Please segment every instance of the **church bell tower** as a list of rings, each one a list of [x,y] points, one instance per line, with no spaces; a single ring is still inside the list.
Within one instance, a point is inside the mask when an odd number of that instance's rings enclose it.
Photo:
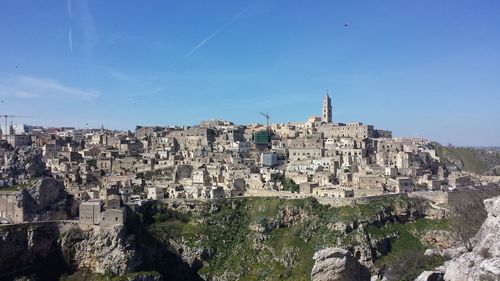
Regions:
[[[323,101],[322,120],[323,123],[331,123],[332,121],[332,111],[331,98],[329,97],[328,90],[326,94],[324,97]]]

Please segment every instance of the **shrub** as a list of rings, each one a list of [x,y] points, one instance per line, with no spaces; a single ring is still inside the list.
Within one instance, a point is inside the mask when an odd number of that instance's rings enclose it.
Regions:
[[[479,253],[480,254],[482,258],[487,259],[493,258],[492,257],[492,256],[488,248],[482,248]]]

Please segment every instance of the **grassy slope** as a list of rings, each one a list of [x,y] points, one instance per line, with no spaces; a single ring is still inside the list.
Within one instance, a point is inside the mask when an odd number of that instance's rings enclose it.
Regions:
[[[444,163],[448,164],[452,164],[453,160],[454,159],[462,161],[465,170],[473,173],[483,174],[493,169],[495,166],[487,162],[485,158],[484,152],[477,149],[472,148],[456,147],[448,147],[437,145],[436,150],[437,154]],[[496,156],[488,156],[492,161],[497,163],[497,165],[500,164],[500,153],[497,153]]]

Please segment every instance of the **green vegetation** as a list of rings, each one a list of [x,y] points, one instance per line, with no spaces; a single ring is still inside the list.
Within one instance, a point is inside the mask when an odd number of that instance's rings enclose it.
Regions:
[[[383,265],[383,267],[386,271],[387,281],[411,281],[415,279],[422,271],[432,270],[440,265],[444,264],[445,260],[442,256],[425,256],[422,251],[412,250],[402,251],[399,255],[393,257],[389,262]]]
[[[294,182],[293,179],[286,178],[282,178],[281,182],[283,187],[283,190],[287,191],[291,191],[293,193],[297,192],[298,193],[300,189],[299,185]]]
[[[335,246],[339,243],[343,246],[355,245],[366,242],[367,238],[359,239],[363,232],[349,230],[345,234],[331,227],[337,223],[351,224],[355,221],[373,221],[382,213],[389,214],[396,210],[407,210],[413,208],[419,201],[405,197],[395,197],[368,204],[361,204],[349,207],[333,208],[321,205],[314,198],[289,200],[277,198],[241,198],[207,202],[196,202],[197,207],[174,210],[160,203],[151,205],[139,213],[140,226],[145,227],[143,236],[148,235],[148,241],[158,241],[173,253],[198,251],[197,256],[206,262],[199,264],[199,275],[208,279],[224,275],[231,280],[307,280],[313,266],[312,255],[319,249]],[[413,250],[420,259],[413,265],[409,264],[408,278],[421,269],[428,269],[443,261],[429,258],[423,256],[424,246],[418,238],[426,231],[438,229],[449,229],[449,222],[442,220],[419,219],[409,223],[388,223],[381,227],[368,224],[363,231],[373,239],[378,239],[394,233],[398,236],[390,246],[389,253],[375,262],[376,266],[394,268],[393,264],[401,260],[402,256]],[[137,236],[128,236],[134,241]],[[158,270],[154,268],[147,268],[143,270]]]
[[[390,234],[397,234],[398,238],[392,243],[388,254],[375,261],[375,265],[380,268],[386,268],[394,280],[413,280],[423,271],[432,269],[443,264],[445,260],[439,256],[428,257],[423,254],[426,248],[419,239],[425,232],[435,230],[451,230],[451,222],[445,219],[433,220],[423,218],[413,222],[404,224],[400,223],[389,224],[384,227],[378,228],[374,226],[367,226],[366,230],[372,238],[379,239]]]
[[[30,187],[33,183],[34,182],[29,181],[28,182],[16,184],[12,186],[8,187],[0,187],[0,191],[15,191],[26,188]]]

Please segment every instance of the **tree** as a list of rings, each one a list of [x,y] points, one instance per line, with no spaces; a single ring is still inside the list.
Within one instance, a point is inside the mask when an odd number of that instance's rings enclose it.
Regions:
[[[297,192],[298,193],[300,189],[298,184],[297,184],[292,180],[294,179],[284,178],[283,178],[281,182],[282,182],[283,190],[287,191],[291,191],[293,193]]]

